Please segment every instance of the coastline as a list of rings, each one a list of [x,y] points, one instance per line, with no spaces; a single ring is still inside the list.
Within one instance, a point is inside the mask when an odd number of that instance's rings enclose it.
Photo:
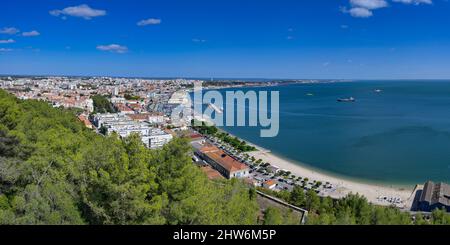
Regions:
[[[290,171],[294,175],[298,177],[307,178],[311,181],[319,181],[323,183],[330,183],[336,188],[332,191],[328,191],[325,193],[320,193],[324,196],[328,196],[334,199],[340,199],[345,197],[350,193],[362,195],[371,203],[376,205],[387,206],[393,205],[390,203],[379,199],[379,197],[396,198],[401,198],[402,203],[396,206],[403,208],[408,208],[407,206],[410,202],[410,200],[414,191],[414,187],[409,188],[401,187],[385,186],[381,184],[369,183],[365,183],[361,181],[348,179],[344,177],[322,172],[295,161],[286,159],[271,152],[270,149],[266,149],[254,143],[241,138],[228,132],[222,128],[219,129],[223,131],[248,143],[247,144],[256,147],[257,151],[246,153],[258,159],[261,159],[266,162],[281,169]]]
[[[408,190],[409,189],[390,187],[360,182],[346,179],[319,172],[310,168],[294,163],[293,161],[287,160],[272,153],[260,150],[258,151],[249,153],[249,155],[262,160],[280,168],[291,172],[295,175],[300,177],[323,182],[324,183],[329,182],[335,186],[335,190],[323,194],[325,195],[337,199],[343,198],[351,193],[365,196],[369,202],[378,205],[388,206],[392,204],[378,199],[381,196],[402,198],[403,203],[399,206],[402,207],[408,203],[414,189]]]
[[[281,169],[287,170],[297,177],[307,178],[311,181],[319,181],[323,183],[330,183],[335,187],[331,190],[321,193],[321,195],[331,197],[335,199],[343,198],[351,193],[361,195],[367,198],[370,203],[383,206],[391,206],[393,204],[379,197],[394,198],[400,198],[402,202],[394,205],[401,208],[409,208],[406,206],[410,203],[415,187],[413,186],[393,186],[383,185],[383,183],[375,183],[365,182],[364,180],[352,179],[349,177],[336,175],[315,169],[298,161],[290,160],[276,154],[272,153],[270,149],[266,149],[254,143],[232,134],[221,127],[220,130],[221,130],[248,143],[248,145],[253,146],[259,150],[252,152],[248,152],[249,155],[268,163]],[[232,89],[233,87],[225,87],[220,88],[207,88],[204,90],[219,89]],[[238,86],[241,88],[252,87],[250,86]],[[271,86],[264,86],[254,86],[257,87],[273,87]]]

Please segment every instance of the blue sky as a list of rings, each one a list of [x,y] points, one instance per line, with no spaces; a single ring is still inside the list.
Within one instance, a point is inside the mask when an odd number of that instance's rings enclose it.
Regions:
[[[210,0],[73,0],[69,1],[57,0],[3,0],[0,9],[0,74],[95,75],[161,77],[291,78],[346,78],[350,79],[441,78],[450,78],[450,2],[446,0]]]

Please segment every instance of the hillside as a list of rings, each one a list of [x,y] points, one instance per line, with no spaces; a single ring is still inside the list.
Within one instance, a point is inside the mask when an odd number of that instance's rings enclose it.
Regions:
[[[136,134],[123,140],[115,135],[104,137],[84,127],[72,110],[53,108],[45,102],[30,100],[20,100],[0,89],[0,224],[84,224],[89,225],[132,224],[209,225],[297,224],[298,220],[291,212],[273,206],[263,207],[265,202],[257,201],[256,192],[238,180],[211,181],[192,163],[191,156],[192,149],[187,138],[177,138],[159,150],[148,150]],[[293,192],[274,192],[261,190],[295,205],[309,210],[307,224],[357,224],[361,225],[398,224],[450,224],[450,216],[442,210],[435,210],[428,219],[418,214],[413,221],[410,215],[391,207],[379,207],[369,204],[364,197],[353,195],[338,201],[327,198],[319,198],[315,192],[305,192],[297,186]]]
[[[22,101],[0,90],[0,224],[242,224],[257,224],[258,206],[254,197],[243,184],[238,181],[211,182],[192,163],[190,156],[191,149],[186,139],[177,138],[160,150],[147,150],[136,135],[121,141],[117,136],[105,137],[95,134],[84,127],[70,111],[53,108],[44,102],[32,101]]]

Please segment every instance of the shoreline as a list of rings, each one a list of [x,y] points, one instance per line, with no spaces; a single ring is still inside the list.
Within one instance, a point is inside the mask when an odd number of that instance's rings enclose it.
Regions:
[[[323,183],[331,183],[335,188],[331,191],[320,193],[324,196],[328,196],[334,199],[340,199],[345,197],[350,193],[363,195],[371,203],[376,205],[387,206],[393,205],[390,203],[379,199],[379,197],[396,198],[401,198],[402,203],[395,206],[401,208],[405,208],[409,203],[415,188],[416,187],[402,187],[386,186],[381,184],[369,183],[365,183],[362,181],[348,179],[344,177],[322,172],[295,161],[286,159],[278,155],[271,152],[270,150],[248,141],[230,133],[222,128],[219,129],[223,131],[248,143],[247,144],[255,147],[258,151],[251,152],[247,152],[247,154],[268,163],[281,169],[290,171],[294,175],[298,177],[307,178],[311,181],[319,181]]]
[[[328,196],[337,199],[345,198],[349,193],[359,194],[367,198],[370,203],[383,206],[391,206],[393,204],[379,197],[394,198],[400,198],[402,202],[394,205],[400,208],[407,208],[414,192],[415,186],[399,186],[393,185],[389,186],[382,183],[370,183],[369,181],[365,182],[364,180],[352,179],[349,177],[341,176],[314,169],[306,164],[296,161],[287,159],[276,154],[272,153],[270,149],[266,149],[254,143],[232,134],[221,127],[220,130],[225,132],[244,141],[249,145],[253,146],[258,150],[253,152],[247,152],[247,154],[268,163],[281,169],[289,171],[294,175],[298,177],[307,178],[311,181],[319,181],[323,183],[328,183],[333,184],[334,188],[325,192],[321,192],[321,196]],[[251,87],[249,86],[241,86],[241,88]],[[218,88],[221,89],[230,89],[228,88]],[[265,88],[270,86],[261,86]],[[212,88],[208,88],[204,90],[209,90]]]
[[[360,182],[339,177],[324,173],[319,172],[313,169],[297,164],[293,161],[287,160],[272,153],[258,150],[259,151],[247,153],[251,156],[269,163],[273,166],[279,167],[281,169],[287,170],[298,177],[307,178],[311,181],[320,181],[324,183],[330,182],[335,188],[335,190],[330,192],[322,193],[325,196],[329,196],[335,199],[341,199],[351,193],[365,196],[370,203],[378,205],[389,206],[391,203],[379,200],[379,197],[384,196],[389,198],[393,197],[402,199],[403,203],[398,207],[403,207],[408,203],[413,191],[413,189],[398,188]]]

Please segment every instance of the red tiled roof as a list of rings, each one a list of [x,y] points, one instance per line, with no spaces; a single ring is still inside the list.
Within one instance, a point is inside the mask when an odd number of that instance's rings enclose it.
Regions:
[[[78,116],[78,119],[85,124],[86,127],[91,128],[93,127],[92,123],[83,115],[79,115],[81,116]]]
[[[143,107],[138,104],[128,104],[127,106],[133,109],[140,109]]]
[[[123,104],[118,104],[120,103],[116,104],[115,105],[118,110],[124,112],[122,111],[126,111],[130,112],[128,111],[133,111],[132,109],[127,106]]]
[[[165,128],[167,129],[163,129],[164,132],[168,134],[170,134],[175,137],[176,135],[176,134],[173,130],[169,129]]]
[[[219,179],[224,179],[224,177],[217,171],[212,168],[213,167],[207,166],[203,166],[205,167],[201,167],[201,170],[207,175],[208,179],[212,180]]]
[[[200,151],[205,154],[210,152],[217,151],[221,150],[216,147],[210,144],[207,144],[201,148]]]
[[[148,112],[149,116],[164,116],[164,114],[160,112],[149,112],[149,114]]]
[[[248,169],[248,167],[244,164],[236,160],[218,148],[212,145],[208,145],[204,147],[203,147],[200,151],[206,155],[218,164],[225,168],[230,173],[246,169]]]
[[[149,115],[147,114],[129,114],[127,115],[130,119],[138,121],[143,121],[148,120]]]
[[[272,186],[277,184],[278,183],[274,180],[270,179],[271,180],[268,180],[263,184],[267,186]]]
[[[190,134],[190,136],[189,136],[191,140],[193,140],[202,138],[204,137],[200,134],[192,133],[194,134]]]

